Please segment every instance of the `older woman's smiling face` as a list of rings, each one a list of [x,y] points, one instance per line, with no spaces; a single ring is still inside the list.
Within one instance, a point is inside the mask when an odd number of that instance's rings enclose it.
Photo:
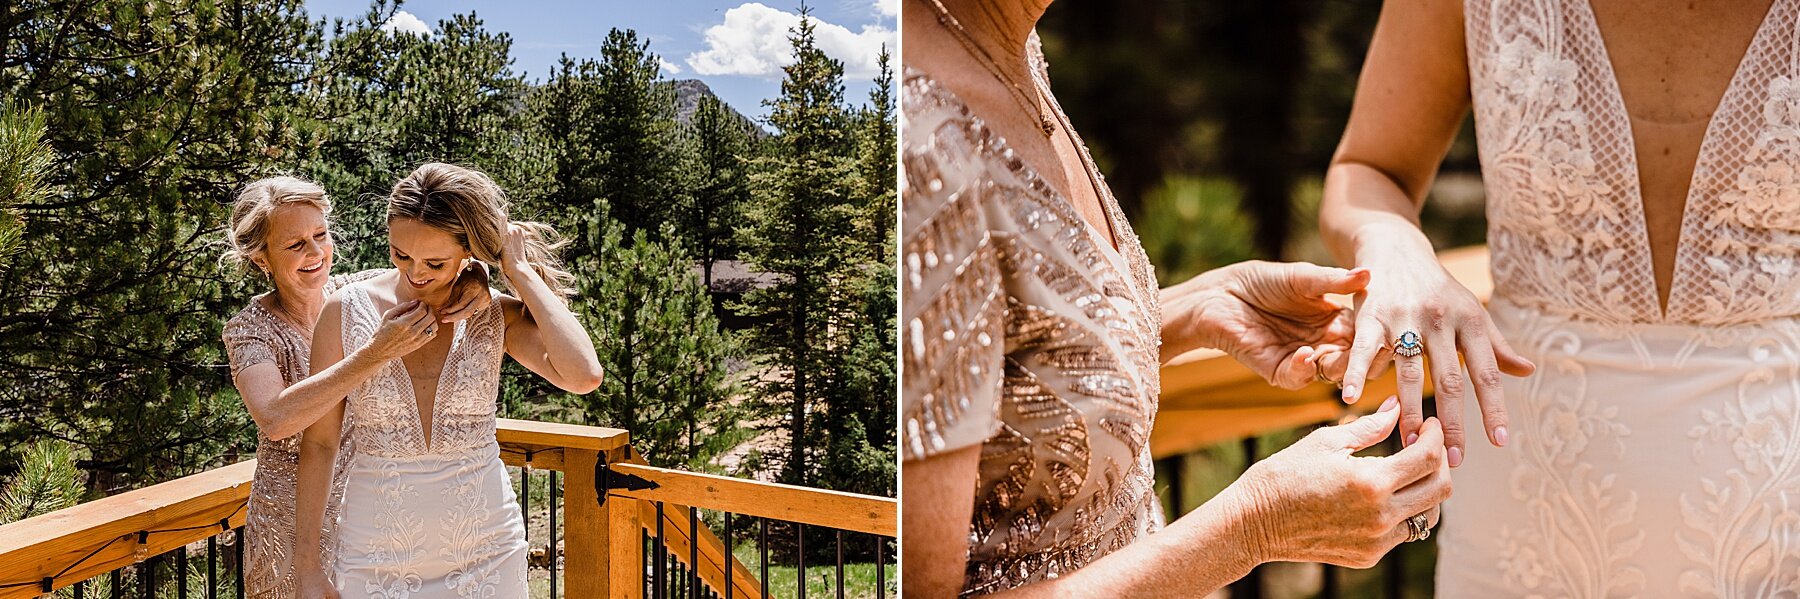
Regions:
[[[289,292],[317,292],[323,289],[330,276],[334,251],[334,243],[329,232],[325,215],[318,207],[309,204],[293,203],[277,207],[268,216],[266,247],[255,263],[267,271],[277,288]]]
[[[432,298],[446,298],[470,253],[450,234],[411,218],[393,218],[389,222],[390,256],[392,263],[419,298],[431,303]]]

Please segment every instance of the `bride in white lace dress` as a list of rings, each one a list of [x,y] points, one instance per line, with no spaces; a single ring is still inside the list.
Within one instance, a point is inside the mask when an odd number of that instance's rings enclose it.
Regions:
[[[1362,302],[1346,397],[1356,395],[1361,368],[1383,341],[1416,330],[1430,358],[1449,444],[1461,445],[1466,380],[1473,381],[1490,443],[1468,442],[1454,497],[1446,506],[1438,571],[1439,594],[1453,597],[1794,596],[1800,589],[1800,281],[1795,277],[1800,226],[1800,0],[1726,0],[1674,3],[1611,0],[1395,0],[1383,9],[1348,129],[1328,179],[1321,226],[1339,256],[1374,271]],[[1495,289],[1490,316],[1432,260],[1431,246],[1417,229],[1418,212],[1438,163],[1472,103],[1487,197]],[[1416,424],[1423,366],[1401,358],[1405,408]],[[1496,364],[1528,370],[1497,333],[1542,370],[1528,379],[1504,379]],[[1469,377],[1455,359],[1460,348]]]
[[[303,598],[349,595],[384,599],[434,597],[526,597],[526,546],[521,515],[498,452],[495,434],[499,371],[505,354],[564,390],[585,394],[598,386],[601,372],[590,338],[565,305],[570,275],[556,265],[552,231],[541,223],[509,222],[504,194],[487,176],[466,168],[436,163],[423,165],[393,188],[388,209],[391,258],[397,270],[344,288],[328,298],[315,332],[311,362],[318,369],[332,368],[368,341],[389,308],[416,300],[433,309],[447,302],[462,266],[472,259],[499,265],[515,296],[495,295],[496,306],[435,333],[435,339],[402,359],[387,361],[377,373],[352,391],[346,402],[304,432],[299,469],[299,544],[317,543],[345,408],[351,412],[356,453],[349,462],[340,516],[335,564],[324,564],[311,551],[297,554],[296,573]]]

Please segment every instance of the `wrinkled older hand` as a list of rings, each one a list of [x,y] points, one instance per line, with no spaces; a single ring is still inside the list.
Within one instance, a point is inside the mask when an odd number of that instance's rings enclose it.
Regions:
[[[1428,358],[1437,404],[1437,415],[1441,418],[1451,467],[1461,465],[1465,443],[1463,404],[1466,386],[1472,380],[1490,442],[1503,447],[1508,440],[1501,373],[1522,376],[1530,374],[1536,366],[1509,347],[1476,297],[1447,273],[1429,249],[1374,249],[1358,254],[1375,275],[1365,291],[1357,296],[1355,335],[1342,385],[1344,401],[1355,402],[1398,338],[1407,332],[1415,332],[1424,348],[1422,357],[1394,357],[1401,411],[1400,432],[1404,441],[1410,444],[1424,422],[1422,400],[1426,369],[1423,361]],[[1468,376],[1464,376],[1463,360],[1467,362]]]
[[[1197,346],[1222,349],[1276,386],[1298,390],[1322,376],[1334,381],[1342,380],[1348,360],[1346,351],[1353,339],[1352,313],[1324,299],[1327,294],[1355,294],[1371,282],[1367,269],[1347,270],[1304,263],[1279,263],[1251,261],[1218,268],[1163,291],[1162,302],[1165,315],[1164,361]]]
[[[1358,568],[1370,567],[1396,545],[1409,539],[1407,518],[1423,513],[1435,527],[1439,505],[1452,494],[1452,485],[1444,451],[1442,431],[1435,418],[1427,421],[1417,442],[1388,457],[1357,457],[1351,454],[1380,442],[1393,431],[1398,419],[1397,400],[1391,397],[1378,411],[1346,424],[1320,428],[1287,448],[1253,465],[1233,487],[1242,487],[1249,498],[1254,543],[1263,561],[1317,561]]]
[[[365,347],[373,358],[384,361],[404,357],[435,338],[437,324],[430,309],[417,300],[395,305],[384,313],[381,323]]]

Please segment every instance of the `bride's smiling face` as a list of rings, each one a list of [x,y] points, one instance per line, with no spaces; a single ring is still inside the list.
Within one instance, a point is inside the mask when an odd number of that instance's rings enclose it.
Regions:
[[[389,221],[390,255],[393,264],[418,297],[432,297],[446,292],[451,288],[470,254],[451,234],[410,218],[394,218]]]
[[[324,213],[316,206],[300,203],[288,203],[275,208],[268,216],[265,248],[256,261],[257,265],[266,270],[277,287],[290,292],[317,291],[322,289],[330,277],[334,247]]]

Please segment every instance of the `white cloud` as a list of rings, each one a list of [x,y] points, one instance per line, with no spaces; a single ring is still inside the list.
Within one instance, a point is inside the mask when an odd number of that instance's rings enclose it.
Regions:
[[[428,25],[416,16],[403,10],[397,12],[379,27],[382,31],[392,33],[397,31],[404,33],[431,37],[433,33]]]
[[[793,61],[789,32],[801,19],[800,15],[771,8],[755,1],[727,10],[723,23],[705,29],[704,36],[707,48],[686,57],[685,62],[699,75],[717,75],[779,76],[781,67]],[[846,76],[852,78],[870,78],[878,74],[878,56],[884,43],[890,50],[896,47],[895,31],[879,25],[864,25],[859,33],[842,26],[814,19],[817,46],[831,57],[845,63]]]
[[[897,17],[899,13],[899,0],[875,0],[874,7],[877,13],[885,17]]]
[[[659,56],[658,59],[661,69],[665,72],[671,75],[678,75],[684,70],[678,65],[666,59]]]

